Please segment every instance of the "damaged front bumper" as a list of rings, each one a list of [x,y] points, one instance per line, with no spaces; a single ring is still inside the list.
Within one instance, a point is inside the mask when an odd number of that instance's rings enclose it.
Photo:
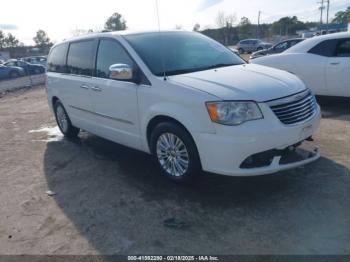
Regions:
[[[275,149],[256,154],[249,157],[241,164],[240,169],[240,173],[246,176],[255,176],[275,173],[281,171],[291,169],[308,164],[320,158],[320,154],[318,148],[314,146],[311,142],[307,141],[303,141],[303,142],[290,146],[282,150]]]

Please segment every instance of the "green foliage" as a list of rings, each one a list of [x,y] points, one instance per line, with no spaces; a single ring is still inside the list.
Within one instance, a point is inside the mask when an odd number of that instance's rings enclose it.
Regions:
[[[273,34],[280,35],[295,35],[297,30],[303,30],[307,28],[305,24],[305,23],[302,22],[298,20],[299,19],[295,16],[291,17],[284,17],[277,21],[272,24],[271,29]]]
[[[232,45],[236,44],[239,40],[238,35],[238,30],[236,27],[232,27],[228,28],[224,27],[226,28],[212,29],[207,29],[201,32],[203,34],[225,45]]]
[[[242,17],[238,26],[238,35],[239,39],[242,39],[251,38],[254,33],[255,29],[255,27],[250,21],[247,17]]]
[[[36,47],[41,48],[39,49],[44,49],[49,47],[52,46],[52,42],[51,44],[50,39],[44,30],[38,30],[35,37],[33,39],[35,43]]]
[[[198,23],[194,25],[193,30],[193,31],[198,32],[199,31],[201,26],[200,27],[200,23],[199,25]]]
[[[105,30],[114,31],[126,30],[127,29],[126,22],[124,18],[122,18],[122,15],[118,13],[114,13],[111,17],[108,18],[104,26]]]
[[[19,40],[13,35],[10,33],[9,32],[6,36],[0,29],[0,49],[5,48],[11,48],[19,46],[20,44]]]
[[[4,33],[0,30],[0,49],[4,48],[5,43],[4,40],[5,42],[5,37]]]
[[[239,41],[244,39],[255,38],[269,38],[275,35],[295,35],[298,30],[310,29],[319,25],[317,22],[305,22],[299,21],[297,17],[293,16],[294,17],[284,17],[275,22],[271,24],[262,24],[258,27],[256,24],[252,24],[250,20],[246,17],[242,17],[238,25],[234,27],[230,27],[224,26],[220,28],[216,29],[209,29],[202,31],[202,33],[220,42],[225,45],[234,45]]]
[[[344,11],[340,11],[335,14],[335,18],[331,21],[334,23],[341,23],[345,24],[350,23],[350,6]]]

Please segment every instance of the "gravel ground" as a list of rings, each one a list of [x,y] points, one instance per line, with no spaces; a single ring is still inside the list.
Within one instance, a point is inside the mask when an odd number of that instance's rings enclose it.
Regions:
[[[350,107],[348,102],[325,103],[324,108],[324,118],[319,132],[315,137],[315,143],[319,146],[323,156],[320,160],[303,168],[263,177],[243,178],[234,178],[205,174],[197,184],[186,186],[176,185],[162,178],[148,155],[132,150],[83,132],[78,140],[70,141],[63,139],[57,129],[47,103],[44,88],[27,89],[5,95],[0,101],[0,254],[218,254],[350,254]],[[172,221],[179,227],[171,227]]]

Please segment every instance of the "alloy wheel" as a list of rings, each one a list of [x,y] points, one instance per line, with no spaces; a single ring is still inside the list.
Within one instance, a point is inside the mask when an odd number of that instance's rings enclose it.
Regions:
[[[184,143],[180,138],[175,135],[171,133],[165,133],[160,136],[157,141],[156,149],[157,155],[158,160],[163,169],[171,176],[180,177],[184,175],[187,171],[189,166],[189,155],[186,147]]]
[[[67,132],[68,128],[68,121],[67,116],[63,107],[59,105],[56,109],[56,111],[57,121],[59,126],[63,132]]]

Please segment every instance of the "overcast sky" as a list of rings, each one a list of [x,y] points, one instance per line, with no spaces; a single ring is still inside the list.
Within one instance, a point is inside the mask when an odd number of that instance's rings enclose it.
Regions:
[[[101,0],[97,1],[77,0],[19,0],[13,1],[3,0],[1,4],[0,30],[13,33],[23,42],[27,44],[32,44],[32,39],[38,29],[42,29],[46,31],[51,39],[56,42],[72,36],[72,31],[76,29],[101,29],[109,16],[114,12],[120,12],[127,21],[127,25],[130,30],[148,30],[157,29],[156,0]],[[227,14],[235,14],[239,20],[243,16],[248,17],[253,23],[257,23],[258,11],[262,10],[262,22],[271,22],[283,16],[296,16],[305,21],[319,21],[318,0],[245,0],[158,0],[159,4],[161,29],[174,29],[176,25],[181,25],[188,30],[192,30],[194,24],[199,23],[202,27],[215,27],[215,19],[218,12],[223,11]],[[331,18],[338,10],[343,10],[350,5],[350,0],[331,0]]]

